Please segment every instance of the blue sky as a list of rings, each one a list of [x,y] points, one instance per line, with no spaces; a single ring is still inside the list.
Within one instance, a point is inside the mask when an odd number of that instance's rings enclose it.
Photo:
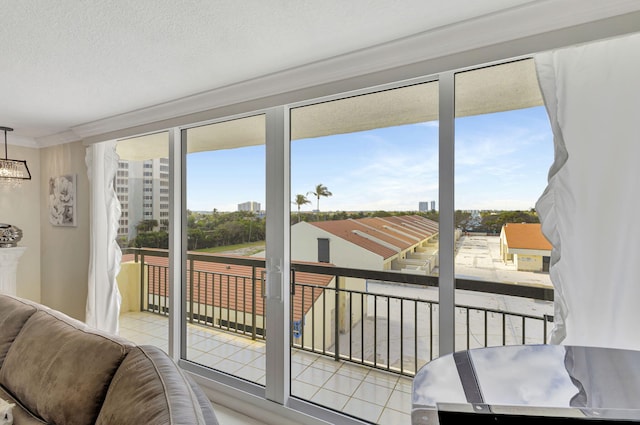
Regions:
[[[320,211],[388,210],[393,211],[417,210],[419,201],[438,201],[438,127],[436,122],[384,128],[361,132],[293,141],[291,147],[291,196],[314,191],[316,184],[324,184],[334,195],[320,199]],[[456,119],[456,209],[528,209],[533,207],[546,186],[548,170],[553,160],[552,136],[544,107],[526,109]],[[244,148],[192,154],[188,156],[187,208],[191,210],[235,211],[239,203],[256,200],[265,208],[265,184],[264,145]],[[309,193],[311,203],[302,207],[301,211],[310,211],[316,207],[316,198]]]

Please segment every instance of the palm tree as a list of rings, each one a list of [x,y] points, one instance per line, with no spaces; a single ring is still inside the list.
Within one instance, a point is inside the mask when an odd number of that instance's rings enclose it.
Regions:
[[[301,194],[297,194],[295,199],[293,203],[297,205],[298,213],[298,222],[300,222],[300,209],[302,205],[308,204],[312,203],[306,197],[306,196]]]
[[[322,184],[318,184],[317,186],[316,184],[315,192],[309,192],[306,194],[312,193],[317,199],[317,210],[319,214],[319,201],[320,197],[327,197],[332,196],[332,194],[327,188],[327,187]]]

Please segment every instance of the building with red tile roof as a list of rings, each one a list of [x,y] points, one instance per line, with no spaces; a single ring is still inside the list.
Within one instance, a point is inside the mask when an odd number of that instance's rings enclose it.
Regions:
[[[301,222],[294,225],[291,232],[292,260],[327,262],[337,266],[375,270],[394,270],[429,274],[437,265],[438,239],[438,223],[417,215],[407,215],[403,216],[380,217],[312,222]]]
[[[518,271],[549,271],[549,264],[552,246],[542,233],[540,223],[507,223],[502,227],[500,237],[500,251],[502,259],[505,263],[513,262]]]
[[[438,223],[416,215],[339,220],[307,223],[302,222],[292,226],[291,261],[297,263],[323,263],[330,267],[335,266],[373,270],[394,270],[417,273],[430,273],[437,264],[437,249]],[[265,307],[262,295],[264,282],[264,267],[225,263],[225,259],[242,255],[194,253],[196,259],[187,262],[188,320],[237,332],[265,335]],[[292,334],[294,343],[306,347],[323,347],[332,344],[333,318],[327,311],[334,311],[336,299],[336,279],[331,275],[295,272],[296,289],[291,299]],[[146,286],[141,307],[165,314],[168,308],[168,260],[165,250],[146,249],[147,254],[158,250],[158,255],[144,256]],[[347,292],[340,292],[340,302],[350,306],[350,317],[342,309],[338,324],[340,331],[347,330],[350,320],[360,321],[364,298],[355,296],[352,300]],[[366,292],[366,280],[344,277],[339,288]],[[131,254],[123,257],[123,264],[134,259]],[[139,282],[140,272],[138,266],[132,276],[139,276],[133,280]],[[263,264],[265,258],[252,257]]]
[[[237,255],[197,253],[200,259],[210,257],[212,261],[196,260],[187,262],[187,299],[190,300],[188,311],[192,313],[195,321],[228,328],[235,331],[249,331],[255,322],[256,331],[259,335],[263,334],[265,309],[264,300],[262,296],[265,272],[264,267],[256,267],[224,263],[224,258],[243,258]],[[145,280],[148,285],[142,303],[143,308],[165,313],[168,308],[168,260],[165,250],[146,249],[146,252],[157,251],[160,256],[148,255],[144,256],[145,272]],[[333,276],[299,272],[295,276],[295,283],[302,286],[291,296],[292,322],[302,322],[316,301],[323,296],[324,288],[335,287],[335,280]],[[122,257],[122,263],[133,262],[134,254],[128,254]],[[264,261],[263,257],[254,259]]]

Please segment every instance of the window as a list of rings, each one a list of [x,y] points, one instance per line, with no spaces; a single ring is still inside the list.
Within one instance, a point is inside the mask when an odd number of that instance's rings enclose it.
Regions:
[[[438,216],[431,212],[418,213],[420,202],[438,198],[438,81],[429,81],[291,108],[291,189],[292,201],[290,258],[295,271],[291,301],[291,396],[373,422],[393,422],[385,410],[388,400],[406,398],[402,390],[410,387],[412,373],[437,354],[437,348],[416,326],[427,328],[433,323],[430,313],[437,306],[438,290],[420,283],[438,281]],[[382,389],[375,383],[375,371],[367,381],[368,369],[362,369],[363,365],[393,372],[389,387]],[[326,274],[309,273],[305,267],[320,263],[352,270],[338,276],[329,269]],[[408,275],[416,284],[402,283]],[[409,421],[407,410],[403,419]]]
[[[116,151],[121,159],[119,167],[128,170],[118,183],[117,191],[123,193],[120,197],[122,216],[118,233],[118,243],[123,247],[137,246],[146,249],[152,248],[157,249],[168,248],[166,230],[162,231],[154,222],[159,220],[159,215],[152,207],[154,183],[145,188],[144,174],[162,157],[168,157],[168,134],[167,132],[118,141]],[[153,264],[146,264],[144,270],[144,285],[137,281],[138,289],[144,289],[144,294],[137,301],[142,311],[157,313],[159,320],[155,323],[153,335],[147,333],[147,343],[155,345],[166,351],[169,332],[167,318],[169,301],[168,294],[168,268],[167,258],[163,257]],[[139,318],[123,316],[120,323],[120,332],[142,335],[149,331],[145,322]],[[125,247],[122,259],[121,270],[135,270],[134,274],[140,273],[135,252],[128,252]],[[138,160],[145,156],[147,160]],[[146,142],[153,139],[153,143]]]
[[[450,285],[480,285],[489,265],[465,242],[480,242],[480,225],[495,244],[501,237],[489,218],[512,205],[492,206],[491,201],[516,198],[535,180],[542,189],[550,161],[549,131],[538,100],[520,99],[517,105],[503,103],[522,95],[523,74],[509,80],[505,76],[514,64],[444,74],[441,79],[425,78],[277,108],[180,129],[186,149],[186,263],[178,266],[184,270],[185,315],[181,330],[185,363],[212,378],[230,382],[251,393],[278,400],[280,388],[293,405],[314,405],[375,423],[408,422],[412,375],[424,364],[447,351],[445,333],[456,349],[496,343],[482,328],[489,311],[473,309],[479,295],[466,288],[455,290],[457,309],[451,301],[441,304],[444,264],[455,263]],[[158,220],[154,233],[166,233],[169,223],[169,180],[153,180],[153,186],[129,189],[130,207],[141,195],[160,190],[162,211],[138,211],[153,206],[147,202],[129,210],[133,229],[143,220]],[[158,282],[148,303],[149,310],[163,317],[168,314],[166,290]],[[456,115],[441,116],[442,94],[450,97]],[[497,257],[501,267],[515,261],[515,253],[506,251]],[[267,241],[266,213],[273,219],[270,230],[285,226]],[[457,241],[451,252],[443,251],[443,237]],[[130,163],[129,176],[152,165]],[[506,153],[527,154],[528,164],[516,161]],[[456,316],[450,325],[441,321],[448,308]],[[520,253],[519,264],[529,266],[536,261]],[[510,281],[497,274],[488,280],[499,285]],[[274,314],[283,320],[284,326],[269,327]],[[520,331],[514,321],[507,321],[514,336]],[[266,288],[269,275],[276,276],[274,286]],[[274,359],[275,368],[267,368],[267,358]],[[542,275],[549,256],[542,255]],[[517,207],[530,214],[533,205]],[[443,155],[443,147],[452,149],[452,156]],[[455,81],[455,92],[444,89]],[[148,237],[147,244],[162,241]],[[489,178],[500,173],[508,178]],[[517,343],[510,334],[507,343]]]
[[[546,186],[548,171],[553,161],[553,137],[537,82],[533,58],[456,73],[455,78],[456,95],[455,104],[455,199],[456,239],[455,274],[460,278],[503,283],[507,285],[528,284],[553,288],[544,258],[550,256],[551,246],[542,234],[535,204]],[[469,314],[458,311],[457,350],[482,346],[544,342],[546,320],[525,318],[531,316],[553,315],[552,301],[524,300],[511,296],[498,296],[460,291],[458,295],[466,305],[484,307],[491,305],[494,309],[514,313],[506,316],[500,314],[484,315],[478,310]],[[492,323],[506,323],[504,335],[498,333],[487,335],[486,330]]]
[[[325,238],[318,238],[317,243],[318,241],[318,260],[316,261],[323,263],[330,263],[330,254],[329,239]]]
[[[250,211],[237,211],[237,205],[246,199],[264,204],[265,194],[265,115],[256,115],[184,129],[187,150],[186,165],[187,253],[197,258],[187,257],[187,288],[188,324],[186,330],[188,341],[186,359],[258,385],[265,385],[265,310],[262,292],[264,270],[265,230],[266,217]]]

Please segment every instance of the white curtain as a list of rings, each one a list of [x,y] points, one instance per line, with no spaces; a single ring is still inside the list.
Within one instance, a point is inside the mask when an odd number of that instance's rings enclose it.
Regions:
[[[116,241],[119,220],[121,214],[120,205],[114,190],[114,179],[118,166],[119,158],[115,150],[116,146],[115,140],[91,145],[87,148],[85,160],[87,166],[90,185],[90,257],[88,283],[88,292],[86,308],[86,323],[91,326],[112,333],[117,334],[119,330],[119,317],[121,298],[116,281],[116,277],[119,271],[122,253]]]
[[[550,170],[548,185],[536,206],[541,218],[543,232],[553,246],[550,273],[555,290],[554,328],[551,337],[551,343],[640,349],[640,269],[637,264],[640,257],[640,100],[640,33],[628,36],[543,53],[535,56],[539,82],[554,133],[555,160]]]

